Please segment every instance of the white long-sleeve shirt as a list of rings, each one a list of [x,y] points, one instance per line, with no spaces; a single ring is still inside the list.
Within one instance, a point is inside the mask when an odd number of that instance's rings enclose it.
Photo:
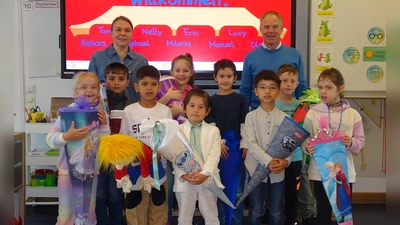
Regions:
[[[249,112],[246,117],[245,124],[246,133],[247,133],[248,152],[247,156],[245,160],[245,165],[250,175],[252,177],[259,162],[263,167],[267,167],[269,163],[273,158],[265,152],[286,115],[284,112],[276,108],[276,107],[269,113],[265,111],[260,107],[259,107],[253,111]],[[271,183],[275,183],[284,180],[284,171],[280,172],[282,173],[276,174],[272,173],[268,176],[271,179]],[[289,154],[291,155],[285,159],[290,163],[293,157],[293,154]],[[268,181],[268,177],[262,182],[266,183]]]

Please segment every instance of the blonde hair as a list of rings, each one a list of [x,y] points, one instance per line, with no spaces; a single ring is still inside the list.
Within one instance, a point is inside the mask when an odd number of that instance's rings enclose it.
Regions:
[[[273,15],[277,16],[278,20],[279,20],[279,24],[282,29],[283,25],[283,21],[282,17],[278,12],[274,11],[267,11],[269,12],[265,12],[260,18],[260,23],[262,22],[265,17],[269,15]]]
[[[73,78],[74,79],[73,84],[73,90],[74,94],[75,92],[79,87],[79,85],[83,79],[87,78],[91,78],[95,79],[96,84],[100,87],[100,81],[96,74],[92,72],[79,72],[75,74]]]
[[[84,147],[84,159],[85,161],[87,157],[90,149],[89,148],[92,143],[91,142],[90,138],[88,138],[85,140]]]
[[[333,168],[334,167],[334,163],[330,161],[329,161],[325,163],[325,166],[326,168],[331,167]]]

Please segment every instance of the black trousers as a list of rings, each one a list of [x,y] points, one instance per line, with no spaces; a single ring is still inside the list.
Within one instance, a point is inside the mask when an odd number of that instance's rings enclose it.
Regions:
[[[297,221],[298,207],[298,190],[300,183],[301,170],[302,166],[302,161],[298,161],[294,162],[290,162],[292,163],[285,169],[285,208],[286,222],[292,223]]]

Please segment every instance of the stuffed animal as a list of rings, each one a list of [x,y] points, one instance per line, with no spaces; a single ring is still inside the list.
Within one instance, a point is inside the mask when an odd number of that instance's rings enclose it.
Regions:
[[[124,193],[130,193],[133,185],[128,173],[127,166],[138,160],[140,161],[140,166],[141,176],[135,183],[150,193],[154,181],[150,174],[150,166],[152,158],[152,149],[137,139],[127,135],[121,134],[115,134],[113,135],[102,137],[98,149],[98,157],[101,168],[111,168],[114,170],[118,188],[122,188]]]

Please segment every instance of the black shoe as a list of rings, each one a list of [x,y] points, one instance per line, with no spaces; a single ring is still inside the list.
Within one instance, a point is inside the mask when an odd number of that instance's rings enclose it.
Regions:
[[[305,219],[303,219],[302,224],[305,225],[317,225],[316,222],[316,220],[314,216],[312,214],[311,216]]]

